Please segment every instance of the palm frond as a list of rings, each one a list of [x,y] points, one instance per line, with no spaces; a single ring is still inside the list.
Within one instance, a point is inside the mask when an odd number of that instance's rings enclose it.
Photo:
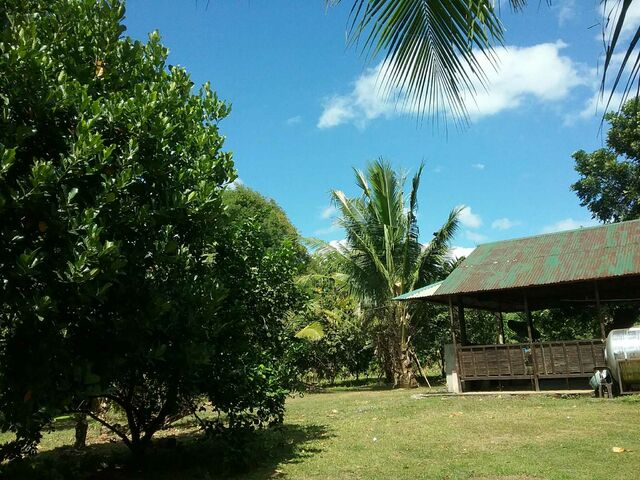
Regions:
[[[351,13],[349,32],[350,43],[355,44],[363,37],[363,49],[371,60],[384,52],[384,66],[380,77],[382,91],[388,96],[399,89],[407,94],[401,99],[419,114],[452,114],[455,119],[466,119],[465,94],[476,92],[476,84],[485,85],[486,79],[480,60],[483,55],[494,68],[498,65],[493,50],[493,44],[502,44],[503,26],[495,9],[493,0],[355,0]],[[523,2],[517,1],[518,6]]]
[[[335,248],[342,256],[346,266],[351,270],[349,273],[362,281],[354,282],[361,287],[359,294],[363,296],[371,295],[376,290],[380,289],[382,285],[391,283],[390,273],[381,259],[375,240],[375,233],[376,225],[369,221],[366,212],[366,205],[357,199],[348,199],[342,191],[333,191],[332,197],[340,212],[337,223],[345,229],[347,236],[348,248]],[[379,278],[379,282],[374,281]]]
[[[296,333],[294,337],[304,339],[311,341],[318,341],[324,337],[324,331],[322,325],[319,321],[314,321]]]
[[[640,49],[636,49],[640,38],[640,26],[636,28],[634,33],[625,50],[611,86],[607,86],[610,70],[613,66],[612,62],[617,53],[618,44],[622,39],[627,21],[627,14],[633,0],[601,0],[604,19],[602,32],[605,51],[605,58],[600,91],[602,96],[608,88],[609,92],[604,111],[608,110],[616,92],[621,86],[619,110],[628,98],[629,94],[635,89],[634,96],[640,94]]]
[[[406,215],[405,235],[402,256],[402,279],[406,281],[407,278],[410,278],[411,270],[420,253],[419,232],[416,213],[418,206],[417,195],[419,187],[421,176],[424,169],[424,163],[422,163],[417,172],[412,179],[411,190],[409,197],[409,203]],[[407,286],[403,284],[403,290]]]
[[[448,252],[450,243],[459,228],[459,223],[458,216],[463,207],[459,207],[451,211],[446,222],[434,235],[432,239],[423,249],[418,260],[415,264],[415,268],[411,276],[411,283],[408,287],[408,290],[431,283],[437,280],[442,269],[446,264],[446,256]]]

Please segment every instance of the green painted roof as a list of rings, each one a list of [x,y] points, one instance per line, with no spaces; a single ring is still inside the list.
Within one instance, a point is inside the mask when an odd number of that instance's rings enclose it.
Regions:
[[[413,298],[422,298],[433,295],[443,282],[441,281],[429,285],[406,293],[395,298],[394,300],[409,300]]]
[[[631,221],[497,242],[480,245],[443,281],[405,294],[396,299],[401,300],[439,298],[464,294],[586,281],[640,274],[640,220]]]

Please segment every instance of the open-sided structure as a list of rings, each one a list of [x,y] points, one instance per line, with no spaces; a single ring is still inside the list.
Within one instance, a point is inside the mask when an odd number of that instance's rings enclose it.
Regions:
[[[464,391],[466,383],[482,380],[530,380],[535,389],[539,389],[541,379],[567,379],[593,376],[594,368],[605,366],[604,351],[605,326],[601,312],[601,305],[612,302],[640,302],[640,220],[593,227],[485,244],[477,247],[445,280],[397,297],[398,301],[423,301],[443,304],[449,307],[452,325],[455,368],[459,390]],[[568,305],[594,305],[600,318],[601,335],[599,339],[547,342],[534,341],[531,311]],[[464,308],[480,309],[495,312],[498,320],[502,326],[502,312],[524,312],[527,318],[528,342],[519,344],[467,345]]]

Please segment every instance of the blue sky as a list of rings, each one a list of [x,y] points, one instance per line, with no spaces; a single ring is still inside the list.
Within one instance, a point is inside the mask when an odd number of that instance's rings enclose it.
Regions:
[[[576,180],[571,153],[580,148],[590,150],[601,147],[604,140],[599,133],[600,119],[595,106],[602,52],[599,0],[555,0],[551,9],[536,1],[522,13],[514,14],[503,8],[507,48],[498,50],[502,68],[491,76],[490,92],[482,93],[469,108],[473,122],[463,130],[433,128],[428,122],[418,123],[410,111],[400,111],[377,94],[375,75],[380,67],[379,59],[367,63],[358,50],[346,48],[345,33],[351,0],[344,0],[340,6],[326,9],[323,0],[210,0],[208,7],[206,0],[129,0],[127,6],[127,34],[142,40],[157,28],[170,52],[170,63],[187,67],[197,85],[209,80],[215,90],[233,106],[231,116],[220,125],[228,149],[232,150],[241,181],[277,201],[303,235],[330,240],[341,239],[341,232],[331,225],[330,191],[336,188],[355,195],[352,167],[363,168],[369,160],[382,156],[401,168],[413,173],[422,161],[427,163],[419,195],[421,239],[427,240],[454,207],[466,204],[462,227],[453,245],[468,248],[480,243],[591,224],[590,215],[569,187]],[[640,20],[640,10],[631,18]]]

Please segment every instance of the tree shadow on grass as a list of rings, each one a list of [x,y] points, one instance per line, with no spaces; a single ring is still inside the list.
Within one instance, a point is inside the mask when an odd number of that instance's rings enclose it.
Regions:
[[[365,378],[357,380],[353,379],[339,380],[332,384],[326,383],[317,385],[312,388],[309,388],[308,393],[315,393],[360,392],[377,391],[394,390],[393,384],[388,383],[376,378]],[[438,376],[429,376],[428,378],[430,383],[433,388],[442,388],[447,385],[442,378]],[[423,387],[428,386],[421,377],[419,386]]]
[[[300,462],[320,451],[314,441],[333,437],[323,425],[285,425],[255,432],[235,441],[207,438],[199,432],[182,434],[172,437],[158,439],[140,464],[134,463],[127,448],[121,442],[93,444],[80,451],[67,447],[59,447],[13,464],[0,466],[0,477],[10,479],[40,479],[44,480],[75,479],[107,480],[159,479],[205,479],[228,478],[265,479],[280,476],[278,468],[282,464]]]
[[[326,382],[310,386],[307,391],[309,393],[333,393],[345,391],[354,392],[370,391],[389,390],[393,390],[393,385],[385,383],[385,382],[376,378],[363,378],[358,380],[352,379],[336,380],[333,384]]]

